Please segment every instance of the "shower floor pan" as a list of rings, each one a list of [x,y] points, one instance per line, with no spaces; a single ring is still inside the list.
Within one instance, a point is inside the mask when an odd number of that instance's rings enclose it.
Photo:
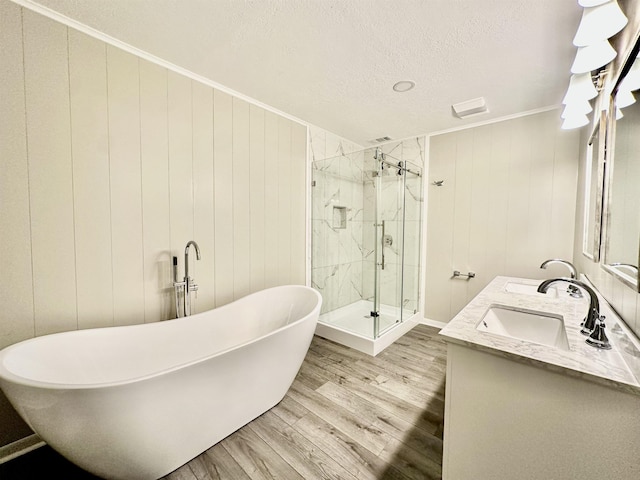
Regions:
[[[369,316],[373,307],[372,302],[361,300],[354,303],[321,315],[315,331],[317,335],[328,339],[370,355],[375,356],[418,324],[418,315],[408,310],[404,311],[405,322],[399,323],[397,308],[381,305],[380,309],[379,324],[380,335],[377,339],[373,339],[373,327],[374,319]]]

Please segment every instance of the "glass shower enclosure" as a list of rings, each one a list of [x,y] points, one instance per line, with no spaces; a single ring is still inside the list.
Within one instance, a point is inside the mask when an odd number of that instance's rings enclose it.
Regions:
[[[395,150],[385,154],[381,148],[372,148],[314,162],[312,170],[312,284],[323,296],[323,306],[319,322],[323,325],[374,341],[418,312],[421,220],[422,206],[422,166],[394,155]]]

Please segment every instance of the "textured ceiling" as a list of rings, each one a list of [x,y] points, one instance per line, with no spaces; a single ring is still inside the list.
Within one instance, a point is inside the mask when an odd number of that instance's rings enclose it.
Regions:
[[[294,116],[364,145],[374,138],[386,135],[397,139],[459,126],[463,124],[559,104],[568,84],[569,69],[576,51],[571,42],[583,11],[576,0],[114,0],[36,0],[40,4],[138,48]],[[450,105],[484,95],[491,113],[462,121],[452,115]],[[395,93],[391,85],[404,79],[416,81],[416,87],[408,93]]]

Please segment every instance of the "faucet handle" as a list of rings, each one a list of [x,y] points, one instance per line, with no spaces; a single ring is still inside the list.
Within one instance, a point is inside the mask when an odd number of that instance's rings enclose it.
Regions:
[[[573,298],[581,298],[583,297],[582,292],[577,286],[570,284],[567,289],[567,293]]]
[[[593,331],[589,337],[584,341],[589,345],[594,347],[600,349],[608,350],[612,348],[610,343],[606,335],[605,330],[606,325],[604,324],[605,316],[603,315],[599,315],[596,320],[595,326]]]

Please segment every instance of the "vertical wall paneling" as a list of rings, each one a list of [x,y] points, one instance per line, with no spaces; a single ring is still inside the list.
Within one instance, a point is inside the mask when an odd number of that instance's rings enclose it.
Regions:
[[[194,278],[199,287],[195,304],[196,311],[205,311],[215,307],[214,276],[214,197],[213,122],[213,89],[200,83],[192,81],[193,115],[193,148],[194,230],[193,237],[200,247],[202,255],[201,259],[194,267]]]
[[[278,127],[279,117],[271,112],[265,112],[265,175],[264,179],[265,185],[265,270],[265,288],[277,285],[279,281],[279,267],[278,250],[279,234],[278,229],[273,227],[278,225],[279,214],[278,207],[279,190],[278,186],[280,181],[284,181],[280,175],[278,159],[278,144],[279,132]]]
[[[192,84],[189,79],[174,72],[168,71],[168,138],[170,205],[171,244],[172,254],[178,256],[179,276],[184,276],[184,253],[187,242],[193,239],[194,227],[193,188],[193,133],[192,124],[193,120],[192,109]],[[190,248],[189,256],[190,262],[189,269],[191,277],[195,278],[198,267],[194,249]]]
[[[490,268],[486,260],[487,242],[487,222],[491,212],[491,207],[488,200],[489,192],[482,186],[491,181],[491,173],[487,167],[485,159],[491,155],[491,145],[492,137],[491,124],[473,130],[473,141],[472,164],[470,168],[471,176],[474,180],[470,188],[470,203],[471,207],[469,225],[469,244],[468,263],[476,273],[479,282],[469,282],[467,294],[472,297],[479,293],[481,284],[490,281],[494,276],[489,272]]]
[[[143,59],[139,63],[140,85],[140,149],[142,184],[142,210],[143,228],[145,321],[150,322],[174,317],[173,301],[170,223],[168,140],[167,70]]]
[[[305,127],[131,54],[5,0],[0,0],[0,110],[3,118],[0,141],[0,250],[20,253],[3,258],[2,272],[12,283],[0,296],[4,306],[0,319],[0,348],[30,337],[88,327],[152,322],[174,317],[171,256],[178,255],[182,276],[185,243],[192,238],[201,245],[202,261],[191,260],[189,271],[200,286],[194,310],[201,311],[231,302],[236,297],[277,284],[304,282]],[[0,396],[0,447],[23,437],[31,432]]]
[[[144,268],[142,216],[141,170],[140,147],[140,119],[139,70],[138,58],[114,47],[107,46],[107,68],[109,124],[112,250],[113,264],[114,323],[118,325],[139,323],[144,321]]]
[[[511,125],[510,135],[512,139],[510,152],[508,189],[507,212],[507,238],[506,263],[510,272],[515,276],[523,276],[531,262],[536,263],[528,254],[529,248],[530,230],[534,227],[529,221],[529,213],[531,194],[530,176],[531,168],[531,143],[528,138],[532,135],[532,117],[525,117],[514,121]]]
[[[250,279],[251,275],[250,262],[250,199],[251,195],[250,186],[250,111],[248,103],[240,99],[234,97],[232,103],[233,112],[232,117],[232,136],[233,190],[233,233],[234,243],[233,260],[234,282],[234,298],[240,298],[250,293]]]
[[[491,188],[487,188],[488,201],[492,213],[487,217],[486,230],[486,259],[487,273],[483,283],[506,271],[505,255],[507,236],[507,208],[496,208],[496,205],[503,206],[508,204],[509,167],[511,139],[501,124],[493,124],[491,130],[491,146],[489,152],[490,161],[485,161],[485,167],[489,174]],[[477,188],[483,188],[479,184]]]
[[[74,198],[78,321],[79,328],[103,327],[113,325],[113,301],[112,254],[110,221],[109,150],[106,69],[106,47],[104,43],[73,30],[69,30],[69,66]]]
[[[286,282],[289,277],[291,268],[291,184],[292,180],[291,159],[291,122],[284,118],[279,118],[278,135],[278,159],[277,163],[278,179],[278,218],[277,222],[278,228],[278,247],[277,251],[278,263],[278,283],[281,284]]]
[[[556,146],[553,164],[553,195],[551,201],[554,206],[560,206],[565,209],[575,210],[576,200],[575,192],[577,187],[577,176],[575,164],[575,160],[578,156],[578,147],[575,139],[579,136],[577,131],[564,131],[558,129],[554,132],[556,136],[555,141]],[[575,222],[568,222],[565,216],[560,213],[560,208],[551,210],[550,240],[556,235],[564,238],[575,235]],[[572,258],[573,250],[566,245],[562,245],[559,250],[554,253],[562,258]]]
[[[31,215],[33,278],[34,290],[35,334],[39,335],[77,328],[74,222],[69,92],[67,27],[24,9],[23,16],[26,107]]]
[[[428,273],[425,279],[425,303],[424,310],[426,318],[437,319],[449,318],[450,310],[451,285],[448,281],[455,267],[452,261],[454,199],[456,182],[455,167],[456,143],[443,136],[434,136],[430,142],[430,159],[428,184],[427,189],[428,194],[427,211],[427,237],[426,244],[427,248],[426,269]],[[437,182],[444,181],[441,186],[433,185]],[[437,231],[437,235],[431,234]]]
[[[291,164],[291,267],[289,278],[292,283],[305,284],[306,278],[306,202],[307,197],[306,166],[306,152],[307,134],[306,127],[292,123]]]
[[[9,273],[11,288],[0,288],[0,302],[3,306],[0,316],[0,348],[25,339],[34,336],[32,261],[29,254],[31,250],[30,216],[29,209],[29,178],[27,154],[25,113],[25,96],[21,9],[15,4],[8,2],[0,2],[0,17],[3,21],[0,31],[0,66],[0,86],[0,111],[3,117],[2,127],[0,131],[0,210],[0,251],[4,252],[2,270]],[[19,252],[19,254],[9,254],[9,252]]]
[[[476,240],[470,239],[471,209],[471,192],[473,183],[472,176],[473,152],[473,129],[461,131],[456,137],[455,188],[453,203],[454,216],[453,221],[454,233],[453,237],[452,256],[453,260],[451,270],[457,269],[462,272],[466,272],[477,269],[471,265],[469,261],[469,244]],[[451,284],[451,312],[458,312],[467,302],[469,282],[461,279],[455,279]]]
[[[269,254],[265,250],[265,167],[265,119],[265,111],[261,108],[250,105],[250,165],[249,169],[250,175],[249,183],[250,197],[250,236],[251,240],[250,253],[250,290],[254,292],[263,289],[265,285],[265,257]]]
[[[558,214],[554,208],[553,186],[557,181],[554,166],[557,157],[561,163],[569,166],[570,171],[576,172],[575,164],[577,157],[577,152],[574,158],[570,158],[570,152],[557,150],[566,142],[558,143],[557,138],[560,130],[555,122],[551,121],[542,122],[538,118],[538,125],[533,127],[547,141],[539,142],[533,136],[528,138],[531,154],[531,166],[529,174],[529,183],[530,205],[528,211],[528,222],[536,231],[529,230],[529,235],[536,235],[539,240],[530,246],[526,255],[529,257],[528,264],[536,258],[538,267],[548,257],[549,253],[560,258],[571,259],[572,249],[566,251],[566,242],[555,243],[556,234],[563,239],[567,236],[562,232],[556,232],[553,226],[553,216],[560,216],[565,223],[567,217],[563,214]],[[567,192],[569,183],[566,179],[562,179],[558,184],[571,197],[575,197],[575,187],[571,192]],[[553,181],[549,182],[549,172],[553,172]],[[575,198],[569,204],[575,204]]]
[[[425,282],[425,317],[445,322],[449,320],[496,275],[504,275],[531,278],[545,278],[549,273],[539,269],[540,263],[548,258],[572,258],[575,205],[572,195],[576,188],[577,154],[577,135],[559,132],[557,112],[551,111],[433,137],[430,143],[430,177],[427,225],[427,274]],[[476,271],[476,277],[468,281],[450,278],[452,269]],[[443,187],[430,185],[433,180],[445,180]],[[446,191],[455,189],[455,197]],[[454,221],[447,219],[453,213]]]
[[[215,195],[214,199],[216,211],[214,222],[215,246],[214,259],[215,279],[215,301],[217,306],[223,305],[233,300],[234,273],[233,268],[234,251],[233,232],[233,193],[232,174],[233,170],[232,157],[232,124],[230,120],[232,116],[232,96],[214,89],[214,189]]]

